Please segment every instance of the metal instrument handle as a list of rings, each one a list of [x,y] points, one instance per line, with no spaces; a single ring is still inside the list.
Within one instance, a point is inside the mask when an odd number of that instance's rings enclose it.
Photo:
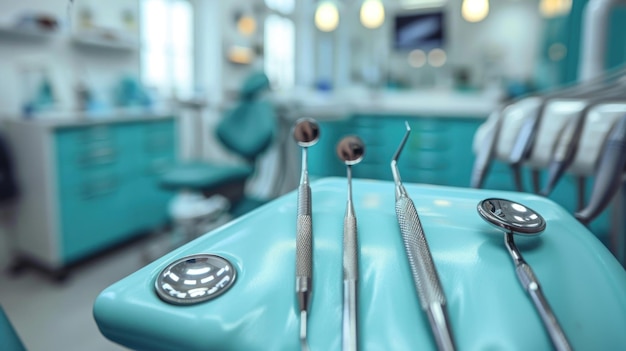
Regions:
[[[358,307],[357,296],[358,282],[354,280],[345,279],[344,284],[343,318],[342,325],[342,351],[358,351]]]
[[[299,186],[298,197],[297,233],[296,242],[296,277],[302,277],[308,279],[312,279],[312,227],[311,204],[311,190],[307,183]]]
[[[358,250],[356,217],[351,215],[345,215],[344,220],[343,254],[343,271],[344,273],[343,280],[358,280]]]
[[[343,313],[343,351],[356,351],[358,347],[358,329],[357,325],[358,321],[357,303],[358,277],[358,251],[357,228],[356,218],[351,210],[351,201],[348,205],[349,209],[344,218],[343,257],[343,270],[344,290]]]
[[[435,341],[439,350],[449,351],[455,350],[455,346],[450,325],[446,314],[446,300],[424,233],[420,220],[413,202],[410,198],[404,195],[402,191],[396,191],[401,195],[396,198],[396,212],[401,233],[413,278],[422,309],[427,313]]]
[[[557,351],[571,351],[572,349],[566,337],[548,303],[540,287],[537,284],[536,288],[531,288],[528,290],[533,302],[537,308],[554,346]]]
[[[412,274],[418,294],[421,306],[425,310],[433,303],[445,304],[446,301],[434,264],[423,230],[422,226],[413,202],[410,198],[402,196],[397,199],[395,207],[400,229],[409,263]]]
[[[539,281],[532,269],[525,261],[517,248],[514,244],[512,233],[505,233],[505,244],[514,262],[516,274],[521,285],[529,294],[538,312],[556,350],[559,351],[572,351],[571,347],[559,323],[541,289]]]

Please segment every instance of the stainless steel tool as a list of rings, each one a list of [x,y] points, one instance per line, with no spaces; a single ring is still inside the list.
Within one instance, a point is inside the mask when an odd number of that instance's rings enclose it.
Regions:
[[[234,284],[237,275],[235,267],[226,259],[220,256],[208,254],[196,254],[181,258],[171,263],[160,272],[155,282],[155,289],[159,297],[164,301],[171,304],[180,305],[191,305],[207,301],[217,297],[224,293]]]
[[[301,177],[298,192],[297,227],[296,248],[296,292],[300,314],[300,340],[302,350],[308,350],[307,337],[307,321],[312,289],[312,275],[313,273],[312,254],[313,245],[311,191],[309,183],[307,159],[308,155],[307,151],[308,147],[315,145],[319,139],[320,131],[318,123],[314,120],[310,118],[298,119],[293,130],[293,137],[302,149],[302,162]]]
[[[395,184],[396,202],[395,207],[400,229],[413,278],[422,309],[426,312],[438,350],[455,350],[455,345],[446,307],[446,299],[430,251],[415,205],[408,195],[402,183],[397,165],[397,161],[408,139],[411,130],[409,124],[405,122],[406,132],[391,162],[391,168]]]
[[[356,351],[358,348],[358,306],[357,302],[358,288],[358,253],[357,222],[352,199],[352,166],[359,163],[363,158],[365,150],[365,146],[361,139],[355,136],[347,136],[342,139],[337,146],[337,155],[346,165],[347,169],[348,191],[346,212],[344,218],[343,257],[343,275],[344,287],[343,310],[342,333],[342,349],[345,351]]]
[[[505,244],[514,262],[517,276],[524,289],[528,292],[544,324],[556,350],[561,351],[570,351],[571,347],[559,323],[541,289],[539,282],[533,271],[523,258],[521,253],[516,246],[513,238],[513,234],[528,236],[538,235],[546,228],[546,222],[538,213],[523,205],[504,199],[490,198],[479,202],[478,207],[478,213],[484,220],[501,230],[505,231]]]

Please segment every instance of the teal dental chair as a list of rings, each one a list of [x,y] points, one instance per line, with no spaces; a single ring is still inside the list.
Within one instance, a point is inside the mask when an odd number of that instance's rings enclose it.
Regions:
[[[245,160],[245,164],[232,165],[213,162],[195,161],[179,164],[164,173],[160,180],[161,187],[175,191],[188,191],[196,193],[201,193],[206,197],[217,195],[225,196],[230,202],[230,213],[233,217],[237,217],[261,205],[264,201],[245,196],[245,183],[255,172],[255,165],[258,157],[269,148],[274,139],[277,128],[277,116],[271,103],[261,98],[261,94],[270,88],[269,80],[264,73],[254,73],[245,80],[241,89],[238,103],[231,109],[226,112],[216,129],[215,134],[222,145]]]

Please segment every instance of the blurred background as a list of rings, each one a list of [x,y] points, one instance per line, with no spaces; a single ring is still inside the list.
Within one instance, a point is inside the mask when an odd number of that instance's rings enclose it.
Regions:
[[[2,216],[0,231],[0,302],[28,349],[119,349],[100,335],[91,316],[92,301],[102,289],[177,246],[295,188],[299,179],[299,150],[289,131],[295,120],[305,116],[318,119],[323,136],[310,154],[311,177],[343,176],[345,172],[333,149],[343,134],[359,134],[369,147],[367,157],[355,170],[355,177],[391,180],[388,162],[403,132],[404,119],[413,124],[416,136],[405,152],[404,181],[448,186],[469,187],[476,152],[472,148],[477,130],[501,104],[580,82],[587,7],[593,0],[133,0],[0,0],[0,152]],[[604,1],[615,5],[605,18],[606,30],[602,37],[602,69],[607,71],[626,63],[626,8],[617,1]],[[594,234],[609,247],[613,231],[623,232],[623,210],[614,204],[589,225]],[[269,139],[251,155],[233,149],[228,141],[230,129],[240,139],[265,127],[254,124],[265,117],[270,121]],[[572,213],[580,206],[575,194],[578,178],[566,176],[549,197]],[[518,191],[503,164],[495,164],[483,188]],[[209,187],[206,164],[231,166],[221,173],[222,182]],[[233,178],[244,182],[235,187]]]

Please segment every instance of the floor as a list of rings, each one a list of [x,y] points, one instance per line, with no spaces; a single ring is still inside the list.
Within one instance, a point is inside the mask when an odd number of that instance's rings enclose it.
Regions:
[[[93,302],[99,293],[108,286],[149,263],[151,257],[156,258],[154,254],[156,250],[161,250],[164,240],[158,237],[154,238],[147,237],[86,262],[72,270],[67,280],[62,283],[54,283],[45,274],[32,270],[26,270],[16,277],[9,275],[6,268],[8,261],[7,256],[3,257],[0,288],[0,302],[26,348],[31,351],[67,350],[114,351],[127,349],[111,342],[101,335],[93,318],[92,311]]]

